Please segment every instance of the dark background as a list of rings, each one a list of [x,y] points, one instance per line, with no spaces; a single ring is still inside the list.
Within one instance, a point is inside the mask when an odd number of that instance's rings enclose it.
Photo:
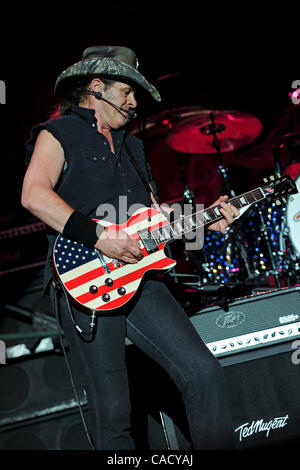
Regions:
[[[261,121],[262,131],[256,141],[232,154],[224,155],[225,163],[228,167],[231,185],[238,194],[259,185],[262,177],[273,172],[271,146],[278,143],[278,136],[297,131],[299,112],[288,96],[293,80],[298,79],[299,57],[297,34],[297,16],[291,9],[276,11],[274,6],[262,13],[260,6],[240,4],[235,7],[197,2],[114,2],[92,5],[75,5],[62,11],[62,6],[53,3],[6,12],[7,28],[2,29],[1,78],[6,84],[6,105],[0,105],[2,174],[1,189],[0,231],[35,221],[20,205],[21,186],[24,173],[25,143],[34,124],[46,120],[56,102],[53,92],[55,80],[62,70],[81,59],[82,52],[87,46],[103,44],[125,45],[135,50],[139,58],[140,70],[160,91],[163,102],[157,103],[147,96],[138,106],[139,117],[145,119],[171,110],[197,106],[214,110],[235,110],[253,114]],[[156,139],[144,139],[162,202],[182,198],[184,186],[178,170],[175,154],[165,143],[165,134]],[[198,203],[210,204],[221,194],[226,192],[219,174],[215,156],[182,155],[189,186],[194,192]],[[0,263],[3,271],[15,266],[1,255]],[[259,161],[259,165],[247,164],[249,150]],[[35,253],[40,243],[35,241],[32,255],[33,259],[40,257],[40,253]],[[17,237],[12,244],[14,248],[24,242]],[[1,249],[7,254],[10,248],[5,247]],[[160,80],[164,75],[170,75],[168,79]],[[268,148],[262,147],[267,142]]]
[[[43,265],[48,248],[44,230],[33,229],[38,221],[19,205],[24,174],[25,144],[34,125],[47,119],[56,102],[53,91],[57,76],[70,65],[80,60],[83,50],[91,45],[125,45],[135,50],[139,58],[140,70],[161,91],[162,103],[157,103],[147,97],[138,104],[139,116],[147,121],[158,115],[174,116],[180,110],[197,106],[208,110],[234,110],[255,115],[261,121],[262,133],[250,145],[222,156],[229,170],[230,184],[237,194],[261,185],[262,178],[274,171],[272,150],[282,142],[283,134],[299,132],[299,108],[291,103],[288,93],[294,80],[299,79],[299,11],[288,4],[239,3],[233,6],[226,3],[184,1],[106,1],[106,2],[73,2],[66,6],[63,3],[43,2],[30,7],[28,3],[2,6],[0,80],[6,81],[6,104],[0,106],[0,133],[1,185],[0,186],[0,334],[28,334],[57,329],[49,303],[41,295]],[[65,412],[69,412],[69,399],[74,395],[57,340],[53,341],[55,352],[32,360],[11,360],[12,367],[1,368],[2,415],[0,416],[0,447],[6,449],[80,448],[84,444],[79,416],[74,429],[73,414],[49,421],[32,419],[32,432],[28,425],[22,435],[22,427],[30,417],[37,417],[44,408],[53,409],[63,401]],[[261,369],[253,362],[253,370],[242,372],[239,369],[229,376],[235,406],[245,397],[245,408],[250,404],[251,412],[237,422],[254,419],[254,415],[259,419],[270,411],[260,411],[260,407],[266,406],[265,395],[272,398],[274,390],[289,398],[294,405],[293,382],[287,373],[292,368],[290,357],[269,380],[264,364]],[[145,136],[145,143],[162,202],[181,199],[184,188],[174,151],[165,142],[166,134],[163,132],[156,138]],[[211,204],[225,189],[217,168],[218,163],[214,155],[181,155],[189,186],[194,191],[198,203]],[[183,298],[185,305],[195,302],[197,308],[212,300],[189,293]],[[24,342],[34,352],[38,339],[5,339],[7,347]],[[247,222],[245,228],[257,237],[257,216],[249,219],[255,225],[252,233]],[[284,149],[280,155],[283,169],[290,164]],[[143,384],[144,377],[134,369],[134,383]],[[153,383],[158,384],[160,394],[164,388],[157,375]],[[12,231],[21,227],[29,227],[27,234]],[[11,429],[2,424],[8,418],[11,420]],[[181,264],[180,267],[188,271],[192,264]],[[149,379],[152,377],[147,366],[143,368]],[[280,377],[269,394],[269,386]],[[239,387],[247,387],[251,396]],[[277,408],[269,416],[278,416]],[[182,292],[176,285],[177,295],[181,296]],[[144,399],[143,393],[138,390],[138,397]],[[273,407],[273,401],[269,399],[267,405]],[[265,247],[258,246],[265,256]],[[61,438],[70,442],[57,443]],[[273,399],[280,404],[279,396]],[[160,77],[171,75],[162,81]],[[168,404],[173,392],[168,395]],[[288,389],[282,388],[281,381]]]

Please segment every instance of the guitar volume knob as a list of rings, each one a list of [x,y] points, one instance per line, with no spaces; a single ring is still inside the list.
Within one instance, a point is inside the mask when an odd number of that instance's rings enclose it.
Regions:
[[[89,288],[90,293],[95,294],[98,292],[98,287],[95,285],[91,285]]]
[[[126,293],[126,289],[123,287],[119,287],[117,291],[119,295],[124,295]]]
[[[102,300],[105,302],[109,302],[110,300],[110,295],[107,293],[102,296]]]

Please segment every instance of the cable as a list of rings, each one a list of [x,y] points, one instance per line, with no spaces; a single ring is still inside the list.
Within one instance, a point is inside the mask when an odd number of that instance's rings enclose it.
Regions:
[[[71,383],[75,396],[78,406],[80,414],[85,431],[87,438],[92,449],[96,450],[92,442],[86,423],[83,413],[81,404],[79,396],[76,388],[71,370],[68,359],[66,353],[65,347],[63,343],[61,323],[59,317],[58,296],[58,292],[57,292],[59,284],[55,281],[54,281],[56,288],[52,283],[52,288],[54,289],[55,305],[55,312],[57,324],[59,338],[61,346],[66,363]],[[70,312],[69,302],[67,302],[69,310]]]
[[[95,314],[91,314],[90,332],[84,332],[80,326],[76,323],[72,312],[67,294],[63,286],[62,286],[60,282],[59,281],[60,288],[62,291],[65,298],[66,303],[70,317],[74,327],[81,336],[87,336],[92,335],[91,340],[94,336],[94,332],[93,329],[95,325],[94,321],[95,319]]]
[[[100,92],[94,92],[94,91],[81,88],[77,88],[78,91],[82,91],[86,93],[94,96],[97,100],[101,100],[109,104],[122,114],[124,112],[126,113],[128,117],[128,121],[132,119],[136,119],[138,115],[137,114],[133,109],[126,110],[122,108],[110,101],[104,98]]]

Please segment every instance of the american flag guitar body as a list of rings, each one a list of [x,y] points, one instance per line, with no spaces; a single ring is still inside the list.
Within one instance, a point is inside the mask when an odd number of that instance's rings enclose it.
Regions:
[[[85,309],[99,313],[117,309],[122,306],[132,298],[138,289],[143,275],[150,270],[169,270],[176,265],[176,262],[165,255],[164,249],[167,242],[180,238],[188,232],[196,230],[211,224],[223,218],[218,206],[216,205],[209,208],[184,217],[170,223],[163,213],[153,208],[144,207],[133,214],[125,224],[119,225],[110,224],[102,220],[97,222],[105,226],[125,231],[139,242],[143,252],[143,259],[134,264],[127,264],[115,259],[109,258],[97,250],[92,250],[78,243],[67,239],[60,235],[56,239],[53,251],[53,262],[54,272],[60,280],[71,299]],[[286,175],[285,177],[273,181],[267,186],[261,187],[237,197],[232,198],[229,202],[239,209],[263,200],[268,197],[278,197],[297,192],[296,184]]]

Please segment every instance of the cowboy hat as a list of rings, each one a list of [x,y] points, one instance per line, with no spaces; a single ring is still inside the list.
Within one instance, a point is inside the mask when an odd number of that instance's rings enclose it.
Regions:
[[[145,77],[138,71],[138,60],[134,51],[126,47],[112,46],[93,46],[84,50],[82,60],[72,65],[62,72],[58,77],[55,84],[55,94],[60,98],[64,97],[66,93],[70,90],[70,86],[79,78],[85,76],[100,75],[112,78],[127,80],[141,87],[145,90],[157,101],[162,101],[159,93],[155,87],[147,81]]]

